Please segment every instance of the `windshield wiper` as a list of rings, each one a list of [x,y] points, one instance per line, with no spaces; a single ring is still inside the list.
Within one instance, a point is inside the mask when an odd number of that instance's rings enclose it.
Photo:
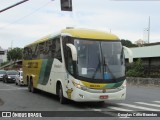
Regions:
[[[93,74],[92,79],[94,79],[99,69],[100,68],[100,72],[101,72],[101,68],[99,67],[101,67],[101,62],[102,50],[101,43],[99,43],[99,52],[100,50],[99,55],[99,62],[94,73]]]
[[[123,52],[123,48],[122,48],[120,57],[121,65],[123,64],[123,59],[124,53]]]
[[[104,79],[104,75],[107,71],[108,69],[108,71],[111,75],[112,76],[114,81],[116,82],[116,77],[115,76],[110,69],[107,63],[106,64],[106,59],[107,58],[103,57],[103,77]]]
[[[98,71],[101,66],[100,57],[99,58],[99,62],[94,73],[93,74],[92,79],[94,79],[96,74],[97,74]],[[100,71],[101,73],[101,68]]]

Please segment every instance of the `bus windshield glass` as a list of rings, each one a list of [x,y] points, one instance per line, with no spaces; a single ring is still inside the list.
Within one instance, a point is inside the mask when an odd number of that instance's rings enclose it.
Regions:
[[[120,41],[116,40],[115,41],[107,40],[99,41],[101,40],[91,40],[79,39],[75,39],[74,42],[74,44],[77,50],[78,61],[77,62],[77,75],[80,77],[87,78],[92,80],[96,80],[95,79],[107,81],[107,80],[113,82],[113,80],[115,80],[125,76],[125,72],[124,57],[123,49]]]

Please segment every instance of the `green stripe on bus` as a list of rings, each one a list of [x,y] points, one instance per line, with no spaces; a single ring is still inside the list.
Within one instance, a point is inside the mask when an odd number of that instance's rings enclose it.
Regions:
[[[103,87],[106,89],[113,89],[119,87],[123,84],[124,81],[120,81],[122,82],[114,83],[110,83]]]
[[[115,83],[115,85],[113,87],[115,88],[120,87],[123,83],[125,81],[120,81],[122,82]]]
[[[53,59],[46,59],[44,60],[43,60],[40,74],[39,81],[40,84],[45,85],[48,83],[49,78],[52,66],[53,62]]]
[[[45,76],[45,72],[47,64],[47,61],[49,60],[45,59],[42,61],[41,71],[40,72],[39,79],[39,83],[42,84],[43,84],[44,76]]]
[[[53,59],[48,59],[48,61],[46,67],[45,73],[44,76],[45,74],[44,79],[42,84],[45,85],[47,84],[50,76],[50,74],[52,71],[51,70],[53,62]]]

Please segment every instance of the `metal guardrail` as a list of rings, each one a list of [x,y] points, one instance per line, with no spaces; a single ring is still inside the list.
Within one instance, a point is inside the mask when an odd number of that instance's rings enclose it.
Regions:
[[[16,64],[20,62],[22,62],[22,60],[18,60],[16,61],[12,61],[6,64],[7,65],[0,66],[0,69],[3,69],[11,67]]]

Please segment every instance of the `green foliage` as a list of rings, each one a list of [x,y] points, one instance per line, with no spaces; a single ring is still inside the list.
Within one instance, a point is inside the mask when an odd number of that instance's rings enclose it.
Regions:
[[[4,62],[0,64],[0,66],[3,66],[9,63],[9,61],[5,62]]]
[[[131,65],[130,68],[126,73],[127,76],[130,77],[140,77],[144,76],[143,70],[142,61],[143,60],[139,59]]]
[[[10,60],[14,61],[22,59],[22,51],[23,49],[16,47],[18,48],[11,49],[13,50],[8,51],[7,56],[7,58],[10,62]]]
[[[132,44],[132,42],[128,40],[121,39],[121,42],[123,46],[130,47],[138,47],[138,45],[134,44]]]

